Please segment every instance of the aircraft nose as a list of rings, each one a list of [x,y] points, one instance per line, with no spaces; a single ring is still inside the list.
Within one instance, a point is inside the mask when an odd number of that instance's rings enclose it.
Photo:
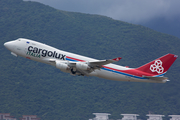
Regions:
[[[7,49],[11,51],[12,50],[14,46],[13,45],[13,41],[8,42],[4,43],[4,45]]]
[[[7,49],[8,45],[8,42],[4,43],[4,45]]]

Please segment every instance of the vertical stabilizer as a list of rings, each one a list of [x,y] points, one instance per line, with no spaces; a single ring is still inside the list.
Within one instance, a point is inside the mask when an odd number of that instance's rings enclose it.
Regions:
[[[153,75],[161,75],[167,72],[167,71],[177,58],[179,56],[172,54],[169,54],[165,55],[159,58],[144,65],[136,69]]]

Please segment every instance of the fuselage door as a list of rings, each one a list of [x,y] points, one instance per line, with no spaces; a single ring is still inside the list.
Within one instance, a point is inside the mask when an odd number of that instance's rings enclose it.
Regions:
[[[30,46],[30,42],[28,41],[26,41],[25,50],[25,54],[27,54],[28,50],[28,46]]]

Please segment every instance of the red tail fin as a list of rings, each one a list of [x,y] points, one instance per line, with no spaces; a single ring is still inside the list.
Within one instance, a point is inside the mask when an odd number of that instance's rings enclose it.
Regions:
[[[179,56],[172,54],[169,54],[165,55],[159,58],[144,65],[136,69],[138,70],[149,73],[154,75],[158,75],[166,73],[167,71],[177,58]]]

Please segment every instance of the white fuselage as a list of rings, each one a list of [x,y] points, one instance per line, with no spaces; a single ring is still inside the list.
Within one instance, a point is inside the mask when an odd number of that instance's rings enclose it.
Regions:
[[[32,60],[44,63],[54,66],[57,66],[54,64],[55,63],[50,61],[51,59],[63,62],[66,61],[79,62],[83,62],[98,61],[95,59],[91,58],[75,54],[68,52],[63,51],[47,45],[42,43],[27,39],[22,38],[16,39],[18,40],[8,42],[4,44],[8,50],[9,49],[12,53],[14,55],[21,56]],[[142,82],[144,82],[163,83],[167,81],[157,81],[146,79],[143,77],[132,75],[121,71],[125,70],[129,70],[133,68],[129,68],[113,64],[106,64],[108,65],[104,65],[104,67],[99,69],[95,69],[94,71],[87,74],[89,76],[95,76],[111,80],[122,81]]]

